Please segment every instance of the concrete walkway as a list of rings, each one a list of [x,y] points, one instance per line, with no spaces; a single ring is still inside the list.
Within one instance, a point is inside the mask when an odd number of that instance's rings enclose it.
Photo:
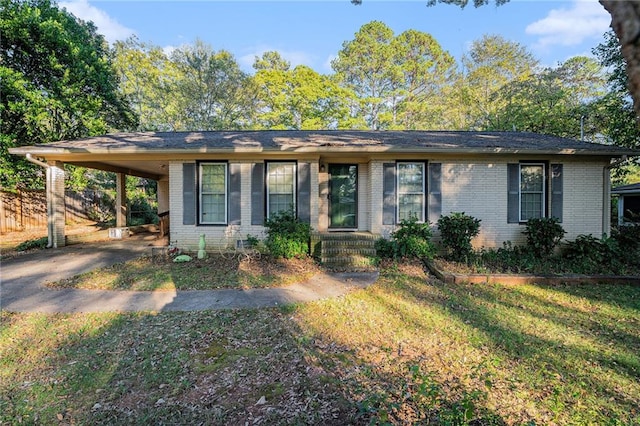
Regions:
[[[95,269],[107,266],[146,254],[152,254],[148,240],[128,240],[113,242],[84,244],[39,251],[0,262],[0,309],[15,312],[69,313],[74,312],[149,311],[188,311],[221,309],[271,307],[294,303],[306,302],[343,295],[354,289],[363,288],[375,283],[378,273],[321,273],[306,282],[278,288],[239,290],[230,289],[197,291],[157,291],[151,292],[66,289],[59,290],[49,289],[43,285],[47,282],[53,282]]]

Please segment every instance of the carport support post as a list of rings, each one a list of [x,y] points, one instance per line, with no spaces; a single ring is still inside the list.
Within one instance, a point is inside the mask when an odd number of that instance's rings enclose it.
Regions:
[[[126,174],[122,173],[117,173],[116,176],[116,227],[120,228],[122,227],[126,227],[127,214],[126,191]]]
[[[66,245],[65,236],[65,183],[64,166],[63,162],[53,161],[48,163],[46,170],[47,190],[48,235],[48,246],[55,248],[63,247]]]

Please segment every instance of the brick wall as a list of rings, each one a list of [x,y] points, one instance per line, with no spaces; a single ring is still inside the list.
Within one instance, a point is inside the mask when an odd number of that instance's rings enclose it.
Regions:
[[[442,215],[454,212],[464,212],[481,220],[481,232],[474,242],[475,246],[500,247],[504,241],[510,241],[516,244],[524,243],[524,225],[507,223],[507,161],[498,163],[490,161],[442,161]],[[550,162],[563,164],[563,227],[567,232],[565,239],[574,239],[581,234],[592,234],[599,238],[602,233],[603,191],[603,168],[607,164],[602,162],[593,162],[557,161]],[[382,224],[383,195],[381,190],[382,186],[382,164],[388,161],[373,161],[369,164],[371,227],[371,232],[387,235],[394,229]],[[509,162],[518,162],[515,158]],[[437,238],[437,229],[433,236]]]
[[[481,233],[474,241],[475,246],[500,247],[505,240],[516,244],[524,242],[523,225],[507,223],[507,161],[497,163],[488,161],[437,161],[442,163],[442,215],[454,212],[464,212],[481,220]],[[563,227],[567,232],[566,239],[573,239],[580,234],[592,234],[598,237],[602,234],[603,184],[603,168],[607,163],[599,162],[551,161],[563,164]],[[251,162],[241,162],[241,225],[236,227],[224,226],[204,226],[182,225],[182,161],[175,161],[170,164],[170,193],[171,239],[181,247],[196,251],[200,234],[205,234],[208,247],[214,247],[226,241],[225,233],[234,232],[238,237],[245,238],[248,234],[264,238],[264,227],[251,225]],[[358,189],[359,193],[359,230],[388,236],[394,227],[382,225],[383,197],[382,189],[383,163],[391,160],[375,160],[359,165]],[[311,165],[311,223],[314,230],[325,230],[328,211],[326,195],[326,173],[319,175],[319,163],[315,160]]]
[[[208,249],[215,249],[220,246],[226,245],[238,239],[246,239],[249,234],[262,240],[265,236],[265,230],[264,226],[251,225],[251,167],[254,162],[235,162],[241,165],[241,224],[225,226],[207,226],[183,225],[183,213],[182,202],[183,190],[182,161],[174,161],[169,164],[170,176],[170,184],[169,197],[171,230],[170,228],[171,241],[176,243],[181,248],[195,251],[198,247],[200,235],[204,234]],[[310,162],[311,180],[311,223],[313,228],[317,229],[319,201],[318,162]]]

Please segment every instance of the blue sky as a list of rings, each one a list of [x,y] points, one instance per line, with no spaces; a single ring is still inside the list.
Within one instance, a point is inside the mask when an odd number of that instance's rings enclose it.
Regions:
[[[524,45],[546,66],[554,66],[574,55],[589,55],[592,48],[602,41],[610,22],[610,16],[596,0],[567,0],[561,1],[531,0],[514,0],[498,8],[493,4],[476,9],[471,5],[463,10],[456,6],[442,5],[427,8],[426,0],[398,1],[364,0],[362,6],[354,6],[347,0],[311,1],[295,0],[285,1],[155,1],[71,0],[58,3],[80,18],[93,21],[110,42],[136,35],[140,40],[158,45],[169,50],[199,38],[208,43],[216,50],[225,49],[233,53],[245,71],[250,71],[255,56],[269,50],[277,50],[294,65],[305,64],[322,73],[331,73],[330,62],[340,49],[344,41],[350,40],[362,25],[373,20],[383,21],[398,34],[407,29],[415,29],[431,34],[443,47],[459,60],[471,43],[486,34],[498,34]]]

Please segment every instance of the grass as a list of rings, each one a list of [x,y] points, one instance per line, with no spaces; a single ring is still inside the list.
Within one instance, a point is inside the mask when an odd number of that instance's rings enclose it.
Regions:
[[[0,423],[75,424],[336,424],[582,424],[639,425],[640,419],[640,286],[588,285],[565,286],[447,285],[426,278],[420,267],[387,265],[375,286],[335,299],[274,309],[179,313],[131,313],[50,315],[2,313],[0,328]]]
[[[294,259],[287,261],[265,258],[259,260],[241,261],[237,259],[226,259],[219,256],[210,256],[202,260],[196,259],[187,263],[175,263],[168,259],[154,259],[150,257],[143,257],[79,275],[57,282],[46,284],[51,288],[69,288],[117,290],[158,291],[181,290],[202,290],[226,288],[260,288],[281,286],[307,280],[319,270],[311,259]]]

